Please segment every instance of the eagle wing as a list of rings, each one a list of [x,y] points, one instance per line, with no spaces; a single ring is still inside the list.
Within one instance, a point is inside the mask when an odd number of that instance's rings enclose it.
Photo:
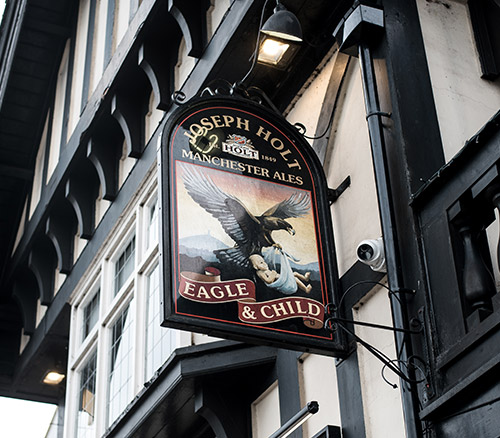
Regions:
[[[185,166],[183,168],[184,172],[182,177],[185,187],[192,199],[220,222],[224,230],[236,243],[241,248],[245,247],[251,244],[255,235],[259,232],[260,224],[257,218],[246,208],[242,202],[235,197],[226,193],[217,186],[209,176],[203,175],[198,169]]]
[[[274,217],[283,219],[304,216],[310,211],[310,199],[308,193],[304,192],[295,192],[287,199],[280,202],[264,212],[261,216],[266,217]]]

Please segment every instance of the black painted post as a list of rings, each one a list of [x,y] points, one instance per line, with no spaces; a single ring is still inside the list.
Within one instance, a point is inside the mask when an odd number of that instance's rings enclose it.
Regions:
[[[404,288],[402,282],[399,258],[397,231],[395,227],[394,209],[388,175],[386,151],[382,125],[382,117],[386,117],[380,111],[373,59],[370,46],[362,41],[359,45],[359,58],[361,69],[366,111],[377,190],[383,237],[385,249],[388,281],[390,290],[397,291]],[[414,398],[411,392],[401,391],[407,436],[409,438],[421,436],[421,429]],[[396,328],[408,328],[409,326],[405,310],[401,300],[390,294],[393,321]],[[405,362],[412,356],[411,341],[408,334],[395,331],[396,351],[400,352],[398,359]],[[407,369],[412,379],[411,370]]]

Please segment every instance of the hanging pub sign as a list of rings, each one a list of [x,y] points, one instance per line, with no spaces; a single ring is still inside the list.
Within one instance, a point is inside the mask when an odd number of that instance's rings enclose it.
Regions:
[[[173,113],[163,133],[160,155],[160,176],[162,221],[163,325],[228,338],[343,357],[345,350],[336,336],[324,328],[325,305],[335,302],[338,279],[326,183],[322,168],[313,151],[297,131],[284,118],[256,103],[234,97],[211,97],[189,101]]]

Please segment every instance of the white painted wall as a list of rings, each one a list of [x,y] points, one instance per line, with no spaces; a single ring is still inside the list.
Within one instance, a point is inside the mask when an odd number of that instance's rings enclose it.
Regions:
[[[210,6],[207,11],[207,41],[209,41],[214,34],[217,28],[221,22],[227,10],[229,9],[231,2],[230,0],[210,0]]]
[[[30,203],[29,212],[29,219],[31,217],[38,204],[41,194],[42,185],[44,185],[43,176],[43,171],[45,160],[49,116],[47,116],[44,127],[39,147],[38,148],[35,167],[34,174]]]
[[[18,230],[16,236],[11,255],[13,255],[19,243],[21,238],[24,233],[26,217],[28,205],[28,200],[26,200],[24,204],[23,210],[19,224]]]
[[[65,139],[62,138],[62,131],[64,119],[64,109],[66,97],[66,90],[68,75],[68,68],[70,41],[68,40],[65,47],[59,70],[57,79],[55,96],[53,106],[53,112],[49,153],[49,159],[47,173],[47,181],[49,180],[58,162],[61,149],[66,143]]]
[[[92,58],[89,88],[89,94],[91,96],[102,76],[104,68],[104,57],[106,38],[107,11],[108,7],[108,0],[97,0],[96,5],[96,9],[94,31],[93,39]]]
[[[35,326],[37,328],[40,322],[43,318],[46,312],[47,308],[47,306],[41,305],[40,300],[39,298],[37,301],[36,315]]]
[[[500,108],[500,80],[490,81],[482,79],[480,66],[469,17],[468,8],[465,0],[450,0],[442,1],[418,0],[417,2],[436,106],[446,160],[450,160],[463,146],[465,142],[477,132]]]
[[[500,292],[500,271],[498,265],[497,256],[498,258],[497,250],[497,246],[500,239],[500,219],[499,215],[498,210],[495,209],[495,214],[496,220],[486,229],[490,252],[490,256],[492,261],[493,267],[493,273],[495,281],[497,292]]]
[[[404,426],[401,396],[399,386],[399,378],[393,373],[386,369],[384,373],[385,378],[390,382],[398,385],[398,389],[394,389],[385,382],[381,375],[383,364],[362,346],[358,345],[358,357],[366,432],[367,438],[380,438],[395,437],[402,438],[406,436]],[[369,294],[363,298],[353,310],[354,319],[356,320],[386,325],[393,325],[389,300],[387,290],[378,286]],[[355,331],[358,336],[381,351],[390,358],[396,358],[393,332],[361,326],[357,326]]]
[[[313,74],[309,80],[307,86],[301,90],[298,99],[288,113],[287,119],[292,125],[298,122],[302,124],[306,127],[306,135],[310,137],[315,136],[315,132],[322,106],[330,79],[336,56],[329,56],[325,62],[323,67],[319,67]],[[313,140],[308,140],[311,144]],[[330,95],[326,98],[332,98]]]
[[[335,359],[329,357],[311,354],[304,354],[301,358],[301,363],[299,367],[299,375],[301,399],[301,406],[305,406],[309,401],[317,401],[319,404],[319,411],[307,420],[302,427],[304,438],[308,438],[312,437],[327,425],[341,425],[339,400],[337,382]]]
[[[358,243],[364,239],[381,237],[381,230],[368,130],[366,121],[361,76],[356,59],[351,59],[341,92],[329,137],[329,143],[324,165],[329,188],[337,188],[347,176],[351,176],[351,185],[331,208],[340,276],[356,262],[356,248]],[[289,112],[287,119],[292,123],[300,122],[307,128],[306,135],[314,136],[324,99],[335,99],[335,96],[325,96],[332,73],[335,57],[334,53],[329,55],[323,64],[317,70]]]
[[[277,380],[260,396],[251,404],[252,424],[252,438],[268,438],[273,433],[280,428],[279,388]]]
[[[119,164],[119,176],[118,183],[120,188],[132,170],[133,166],[135,165],[136,159],[128,156],[127,147],[125,139],[122,146],[122,153]]]
[[[157,128],[161,122],[164,114],[164,111],[156,109],[155,105],[155,97],[153,92],[152,92],[149,99],[148,108],[148,112],[145,117],[145,144],[147,144]]]
[[[195,65],[195,58],[187,56],[187,48],[186,43],[184,38],[182,38],[179,48],[178,56],[178,60],[175,67],[174,74],[174,82],[176,91],[181,89],[183,84],[189,76],[191,72]]]
[[[116,48],[119,44],[121,40],[126,32],[129,24],[130,8],[130,0],[119,0],[114,4],[116,4],[115,13],[115,22],[114,43],[113,47]]]
[[[343,275],[357,260],[356,249],[359,242],[365,239],[377,238],[381,236],[381,230],[378,206],[378,199],[376,191],[367,123],[365,117],[365,110],[360,70],[356,59],[351,59],[338,103],[338,110],[334,119],[327,153],[324,165],[329,187],[334,188],[338,187],[348,175],[351,179],[351,185],[331,207],[339,271],[339,275]]]
[[[69,139],[74,129],[78,122],[81,111],[84,72],[85,68],[86,45],[88,28],[90,1],[88,0],[81,0],[79,9],[75,46],[72,83],[70,108],[69,109],[69,119],[68,124],[67,139]]]

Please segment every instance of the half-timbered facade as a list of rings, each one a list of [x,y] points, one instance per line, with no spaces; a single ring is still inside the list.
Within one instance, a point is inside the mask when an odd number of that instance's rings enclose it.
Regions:
[[[320,409],[290,436],[299,438],[426,437],[498,437],[500,433],[499,325],[500,97],[500,3],[495,0],[322,1],[318,0],[7,0],[0,35],[0,395],[56,403],[59,409],[49,435],[60,437],[268,438],[311,401],[318,401]],[[333,227],[334,257],[339,286],[334,305],[325,308],[327,325],[342,346],[328,355],[215,337],[161,326],[165,266],[160,229],[164,212],[158,168],[163,131],[175,109],[202,95],[234,96],[258,103],[286,120],[308,141],[324,168]],[[289,54],[272,64],[258,61],[259,31],[278,3],[293,13],[301,24],[303,41],[290,43]],[[61,375],[62,381],[46,381],[49,371]]]

